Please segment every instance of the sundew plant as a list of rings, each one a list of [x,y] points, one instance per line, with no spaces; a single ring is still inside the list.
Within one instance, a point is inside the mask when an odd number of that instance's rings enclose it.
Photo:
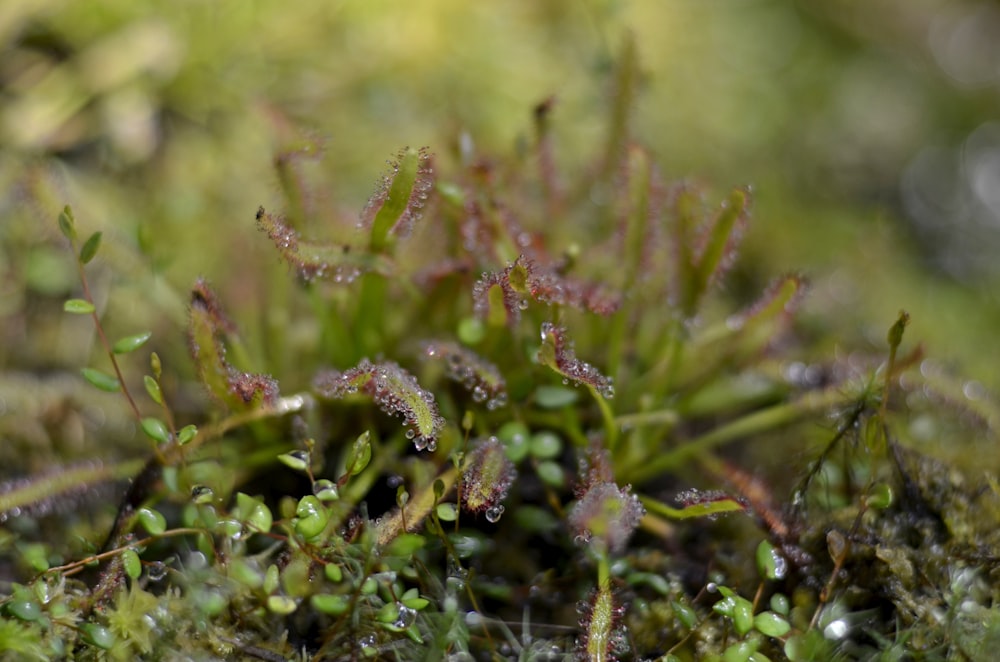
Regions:
[[[331,213],[305,173],[322,147],[306,139],[273,155],[286,204],[246,218],[245,231],[287,266],[267,305],[285,305],[288,326],[266,326],[261,350],[244,343],[240,330],[260,321],[229,316],[225,294],[192,274],[186,328],[161,339],[142,329],[112,338],[90,285],[94,266],[110,252],[69,205],[57,217],[67,258],[79,271],[79,290],[63,309],[92,319],[98,358],[82,368],[78,387],[124,399],[149,447],[144,457],[52,467],[0,487],[2,578],[0,592],[0,657],[11,660],[337,660],[650,659],[673,660],[988,659],[1000,636],[996,571],[1000,557],[1000,484],[991,476],[965,476],[907,446],[908,417],[929,416],[975,434],[992,435],[993,403],[960,398],[959,382],[923,363],[923,350],[906,335],[907,313],[884,321],[885,343],[845,355],[818,355],[809,347],[818,330],[795,321],[808,279],[779,265],[771,283],[746,297],[746,283],[732,288],[740,241],[752,219],[753,189],[742,185],[726,191],[666,177],[629,124],[638,77],[635,49],[628,41],[616,63],[606,132],[589,162],[562,169],[551,129],[559,110],[552,98],[534,108],[532,140],[510,155],[483,154],[469,146],[401,148],[356,217]],[[188,366],[163,361],[153,345],[187,345]],[[231,269],[254,269],[233,255]]]

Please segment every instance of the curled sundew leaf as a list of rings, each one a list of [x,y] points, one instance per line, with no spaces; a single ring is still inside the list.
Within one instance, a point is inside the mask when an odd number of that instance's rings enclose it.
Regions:
[[[226,318],[214,293],[204,281],[199,280],[193,290],[190,311],[189,330],[189,346],[199,377],[211,395],[233,409],[250,409],[273,404],[279,399],[278,383],[270,376],[240,371],[230,365],[226,360],[224,347],[221,339],[226,333],[235,333],[235,326]]]
[[[407,236],[418,219],[433,187],[433,171],[430,155],[426,147],[418,150],[407,147],[400,151],[395,160],[389,162],[389,171],[382,178],[361,214],[359,227],[370,228],[370,249],[376,253],[383,252],[390,242],[390,234],[400,237]]]
[[[295,268],[300,278],[306,281],[327,280],[337,283],[351,283],[363,273],[372,272],[388,275],[392,273],[393,265],[387,257],[354,248],[346,244],[324,243],[302,239],[296,231],[289,226],[284,218],[268,213],[261,206],[257,213],[256,219],[258,228],[267,234],[287,262]]]
[[[474,311],[478,317],[485,320],[492,326],[515,326],[520,319],[521,303],[524,299],[518,295],[510,285],[507,272],[506,270],[499,272],[484,272],[473,288]]]
[[[490,411],[505,405],[507,401],[506,384],[497,367],[470,350],[454,342],[442,341],[423,343],[423,354],[425,358],[442,361],[445,365],[448,377],[462,384],[471,393],[475,402],[483,402]]]
[[[565,305],[603,315],[610,315],[620,307],[621,299],[619,295],[600,283],[582,281],[566,277],[551,269],[542,268],[532,259],[522,255],[501,271],[484,273],[473,289],[474,309],[477,315],[496,326],[506,324],[511,327],[520,320],[520,311],[527,307],[529,299],[548,305]]]
[[[479,442],[467,456],[462,469],[462,505],[469,512],[486,512],[491,522],[496,513],[502,512],[502,502],[516,476],[516,471],[513,463],[507,456],[504,446],[497,437],[490,437]]]
[[[605,398],[611,398],[614,394],[613,380],[603,374],[594,366],[576,358],[572,342],[567,338],[565,329],[550,322],[544,322],[541,328],[541,338],[542,344],[538,353],[539,362],[551,368],[569,380],[592,387],[599,394]]]
[[[417,450],[435,450],[437,438],[444,426],[444,419],[440,416],[433,393],[423,389],[412,375],[394,362],[373,363],[364,358],[357,366],[344,372],[326,371],[319,374],[314,381],[314,387],[321,396],[328,398],[341,398],[354,393],[362,392],[370,396],[381,409],[391,415],[401,415],[408,429],[405,436],[413,440]]]

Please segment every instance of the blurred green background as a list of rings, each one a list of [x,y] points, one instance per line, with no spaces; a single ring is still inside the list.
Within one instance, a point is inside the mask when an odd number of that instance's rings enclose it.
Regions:
[[[967,378],[970,398],[1000,386],[1000,352],[996,352],[998,255],[1000,242],[1000,8],[995,3],[924,0],[793,2],[753,0],[389,1],[113,0],[9,0],[0,4],[0,365],[5,374],[0,411],[26,413],[32,389],[53,388],[57,376],[87,363],[94,346],[89,322],[62,314],[61,301],[78,290],[78,280],[54,220],[63,203],[73,204],[82,231],[104,230],[105,247],[92,275],[99,298],[114,290],[105,320],[122,335],[150,327],[162,345],[179,347],[187,290],[198,274],[210,278],[241,323],[277,312],[262,310],[260,281],[288,276],[252,223],[257,206],[283,206],[272,157],[304,132],[326,145],[314,178],[330,214],[351,218],[362,208],[389,156],[405,144],[449,154],[460,139],[486,153],[510,153],[531,134],[531,108],[552,94],[558,99],[553,120],[560,161],[569,166],[601,149],[612,64],[627,34],[634,34],[643,72],[634,136],[652,149],[668,178],[690,178],[720,188],[750,183],[756,191],[755,216],[737,273],[757,285],[791,269],[805,272],[813,284],[805,315],[822,333],[818,350],[829,355],[884,346],[884,333],[901,307],[913,314],[907,340],[924,342],[929,356]]]

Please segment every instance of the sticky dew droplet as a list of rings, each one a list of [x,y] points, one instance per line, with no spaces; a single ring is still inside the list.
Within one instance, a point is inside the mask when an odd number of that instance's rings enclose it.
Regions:
[[[413,625],[416,619],[417,613],[414,609],[407,607],[398,601],[397,604],[398,614],[396,619],[393,623],[393,626],[400,629],[406,629]]]
[[[166,564],[161,561],[157,561],[148,565],[146,569],[146,573],[149,580],[153,582],[157,582],[161,581],[166,577],[168,570]]]

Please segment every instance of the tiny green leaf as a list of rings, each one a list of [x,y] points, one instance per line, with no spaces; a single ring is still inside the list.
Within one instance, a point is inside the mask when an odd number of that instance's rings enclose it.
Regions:
[[[741,597],[736,597],[732,616],[735,628],[739,636],[744,636],[754,625],[753,607],[751,602]]]
[[[329,563],[324,566],[324,574],[329,581],[336,583],[343,581],[343,572],[340,566],[335,563]]]
[[[329,520],[329,514],[325,506],[313,495],[303,496],[298,503],[294,525],[295,531],[308,540],[315,539],[322,534]]]
[[[237,509],[233,514],[245,522],[251,527],[262,532],[269,532],[273,523],[273,516],[269,508],[260,500],[241,492],[237,494]]]
[[[170,439],[170,433],[165,423],[157,418],[153,417],[147,417],[142,419],[141,426],[145,434],[152,439],[161,443],[168,443]]]
[[[272,563],[266,569],[262,588],[265,593],[273,593],[279,587],[280,575],[278,567]]]
[[[443,503],[436,506],[436,514],[441,521],[452,522],[457,518],[457,510],[454,503]]]
[[[94,386],[102,390],[110,392],[117,392],[120,388],[120,384],[117,378],[95,369],[89,368],[82,368],[81,373],[86,380]]]
[[[775,637],[782,637],[790,631],[791,627],[787,620],[781,616],[772,612],[768,611],[758,614],[754,619],[754,627],[766,636]]]
[[[393,540],[386,548],[384,553],[388,556],[410,557],[421,548],[423,548],[426,542],[424,536],[416,534],[403,533]]]
[[[80,628],[84,635],[84,639],[99,648],[106,650],[110,650],[114,645],[116,641],[114,634],[108,628],[98,624],[92,623],[86,623]]]
[[[92,314],[95,310],[95,306],[89,301],[82,299],[75,298],[67,300],[64,304],[64,311],[74,314]]]
[[[164,516],[158,511],[148,508],[141,508],[138,512],[138,518],[143,527],[152,535],[162,535],[166,529],[166,521]]]
[[[290,468],[294,470],[303,472],[307,471],[310,465],[310,457],[308,452],[303,450],[298,450],[278,455],[277,459]]]
[[[102,233],[98,231],[90,235],[81,248],[79,256],[79,260],[81,264],[88,264],[95,257],[97,252],[99,249],[102,237]]]
[[[127,549],[122,554],[122,562],[127,575],[132,579],[137,579],[140,577],[142,570],[141,563],[138,555],[133,549]]]
[[[188,444],[197,434],[198,430],[195,425],[187,425],[178,432],[178,440],[180,444]]]
[[[275,595],[270,595],[267,600],[267,607],[270,612],[280,615],[288,615],[294,612],[297,607],[297,603],[294,599],[287,596]]]
[[[148,341],[152,334],[151,332],[145,332],[122,338],[115,342],[112,348],[113,353],[118,354],[123,354],[131,352],[139,348]]]
[[[346,469],[347,473],[353,476],[362,472],[370,462],[372,453],[370,439],[370,432],[365,430],[355,441],[351,449],[346,465]]]
[[[58,218],[58,222],[62,235],[72,242],[76,240],[77,236],[75,226],[75,219],[71,207],[67,205],[59,215]]]
[[[145,375],[143,381],[147,393],[154,402],[159,405],[163,404],[162,392],[158,383],[154,378],[148,375]]]
[[[346,613],[350,606],[350,596],[340,595],[315,594],[310,599],[311,606],[319,611],[329,615],[337,616]]]
[[[6,609],[9,613],[19,619],[25,621],[35,621],[41,616],[42,612],[39,603],[33,600],[21,599],[15,599],[7,603]]]

